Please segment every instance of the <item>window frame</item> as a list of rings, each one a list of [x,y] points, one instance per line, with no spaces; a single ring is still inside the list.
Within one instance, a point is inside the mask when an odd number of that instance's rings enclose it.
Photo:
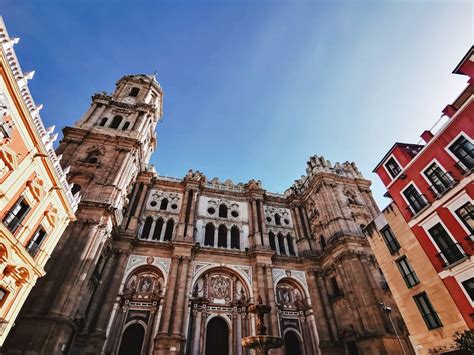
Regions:
[[[379,230],[379,232],[387,247],[387,248],[392,255],[398,252],[401,248],[401,246],[397,238],[393,232],[389,224],[387,224]],[[392,244],[387,240],[385,232],[388,231],[392,239],[396,244],[395,246],[397,250],[393,250],[391,246]]]
[[[412,297],[424,322],[428,329],[429,330],[436,329],[444,326],[438,314],[434,308],[426,292],[422,292]],[[429,313],[425,314],[424,310],[419,301],[419,299],[423,299],[426,306],[427,306]],[[434,326],[430,324],[427,318],[432,315],[435,322]]]
[[[467,222],[461,215],[459,215],[458,211],[464,208],[466,207],[464,206],[471,205],[474,209],[474,205],[472,202],[468,201],[462,205],[458,207],[454,210],[454,213],[465,227],[469,231],[470,235],[474,234],[474,227],[471,227]],[[468,212],[468,215],[470,215],[474,213],[474,211],[473,209],[473,212]],[[474,216],[470,219],[473,221],[474,221]]]
[[[27,245],[25,247],[26,250],[31,256],[34,259],[37,255],[45,241],[48,235],[48,233],[46,229],[40,224],[36,229],[34,233],[28,241]],[[38,235],[41,230],[45,233],[44,234],[41,238],[40,243],[35,242],[35,237]],[[31,248],[35,243],[37,245],[35,250],[35,248]],[[33,251],[33,253],[30,252]]]
[[[446,234],[456,248],[460,249],[457,245],[462,245],[454,238],[453,236],[447,227],[442,221],[439,217],[437,219],[433,219],[434,223],[427,224],[427,226],[423,226],[423,228],[438,252],[438,254],[442,254],[443,252],[443,256],[445,250],[441,250],[438,244],[431,233],[430,234],[430,230],[437,226],[439,223],[443,229]],[[456,263],[461,260],[465,257],[466,253],[463,248],[461,247],[463,251],[460,253],[465,255],[459,259],[455,261],[451,262],[448,261],[444,267],[448,267]],[[445,256],[446,260],[448,259]]]
[[[413,214],[413,217],[417,215],[426,208],[429,204],[428,200],[423,195],[420,190],[417,186],[413,181],[410,181],[404,188],[400,190],[400,194],[405,202],[406,202],[407,206]],[[414,188],[425,203],[425,205],[421,207],[421,209],[415,212],[412,207],[411,203],[410,202],[405,195],[404,192],[411,186],[415,187]]]
[[[444,148],[448,155],[454,160],[456,164],[461,163],[464,168],[468,171],[470,170],[465,166],[463,162],[461,162],[457,156],[449,149],[460,137],[464,137],[467,140],[472,144],[474,144],[474,140],[465,132],[464,131],[460,131]]]
[[[417,285],[420,284],[420,281],[406,255],[404,255],[395,261],[402,277],[405,282],[405,283],[408,288],[412,288]],[[408,269],[409,273],[406,273],[403,267],[402,266],[402,262],[404,262],[407,269]],[[414,281],[413,283],[409,281],[410,276]]]
[[[23,226],[22,223],[27,217],[29,213],[32,209],[32,207],[28,200],[24,195],[20,195],[20,196],[13,206],[10,208],[2,219],[2,222],[6,228],[10,231],[11,234],[15,235],[18,230]],[[10,229],[10,225],[11,221],[7,223],[5,223],[5,222],[10,215],[11,211],[18,207],[24,200],[26,205],[27,205],[27,209],[25,213],[23,214],[21,219],[16,217],[18,216],[13,214],[13,218],[19,220],[14,229]],[[21,211],[21,206],[20,209]]]
[[[391,180],[392,181],[396,180],[403,172],[404,170],[402,167],[402,166],[398,160],[393,153],[386,159],[386,160],[383,165],[384,168]],[[391,172],[390,171],[386,166],[386,164],[392,159],[393,159],[400,169],[400,171],[396,176],[392,176]]]
[[[435,199],[441,196],[445,193],[454,185],[455,181],[451,174],[444,167],[437,159],[432,159],[424,168],[419,171],[421,175],[429,185],[429,191],[433,185],[435,188],[436,195]],[[433,164],[437,164],[436,165],[444,174],[444,176],[447,176],[450,181],[448,186],[447,186],[442,185],[446,188],[443,192],[438,191],[437,187],[430,179],[427,175],[426,173],[428,169],[430,169]]]

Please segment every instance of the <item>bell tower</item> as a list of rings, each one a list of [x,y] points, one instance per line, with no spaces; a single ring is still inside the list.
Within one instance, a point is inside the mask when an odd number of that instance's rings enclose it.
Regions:
[[[6,345],[8,351],[21,353],[26,349],[37,353],[52,354],[67,353],[73,337],[77,340],[81,333],[89,331],[101,337],[106,328],[98,314],[93,299],[101,293],[106,286],[102,282],[104,273],[111,273],[126,257],[115,246],[116,234],[120,227],[131,190],[138,173],[147,169],[151,154],[156,148],[155,128],[162,115],[162,90],[154,75],[127,75],[117,81],[113,94],[99,93],[94,95],[89,109],[74,127],[67,127],[63,130],[64,136],[57,150],[62,165],[68,173],[68,179],[74,193],[82,196],[76,215],[78,220],[69,226],[61,237],[46,267],[48,277],[40,279],[24,306],[17,324]]]

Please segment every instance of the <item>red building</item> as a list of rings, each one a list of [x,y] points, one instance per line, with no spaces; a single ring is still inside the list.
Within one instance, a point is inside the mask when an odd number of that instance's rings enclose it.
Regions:
[[[474,236],[473,182],[474,154],[474,46],[469,51],[452,73],[469,76],[468,85],[455,101],[444,109],[440,121],[436,124],[437,128],[425,131],[420,135],[424,144],[395,143],[374,170],[388,189],[387,196],[393,199],[445,285],[469,327],[474,329]]]

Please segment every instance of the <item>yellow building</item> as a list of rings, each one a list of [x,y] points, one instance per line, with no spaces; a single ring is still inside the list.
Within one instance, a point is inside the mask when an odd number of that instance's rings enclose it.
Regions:
[[[443,282],[434,268],[425,252],[406,222],[396,204],[392,202],[379,216],[366,227],[365,231],[369,237],[368,239],[410,334],[410,340],[417,354],[455,354],[460,352],[456,350],[453,334],[457,331],[463,332],[469,328]],[[421,294],[425,294],[428,301],[425,306],[432,311],[427,316],[442,320],[442,326],[429,330],[415,300]]]
[[[66,173],[59,164],[60,159],[53,150],[53,143],[57,136],[53,131],[54,127],[45,129],[39,114],[40,107],[34,103],[27,84],[34,74],[22,72],[13,48],[19,39],[9,37],[4,23],[0,16],[0,222],[0,346],[2,345],[31,289],[39,278],[45,275],[44,267],[64,230],[71,220],[75,219],[74,214],[78,201],[78,194],[74,197],[66,178]]]

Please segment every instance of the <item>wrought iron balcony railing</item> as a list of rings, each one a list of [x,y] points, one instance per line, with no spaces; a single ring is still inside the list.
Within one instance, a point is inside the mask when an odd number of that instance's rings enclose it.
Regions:
[[[406,209],[412,217],[416,215],[429,205],[426,198],[424,194],[419,194],[412,197],[415,198],[411,201]]]
[[[468,256],[467,255],[462,247],[459,243],[455,243],[446,248],[445,248],[439,253],[436,256],[441,259],[442,263],[443,263],[443,267],[446,267],[455,263],[462,259],[463,259]]]

